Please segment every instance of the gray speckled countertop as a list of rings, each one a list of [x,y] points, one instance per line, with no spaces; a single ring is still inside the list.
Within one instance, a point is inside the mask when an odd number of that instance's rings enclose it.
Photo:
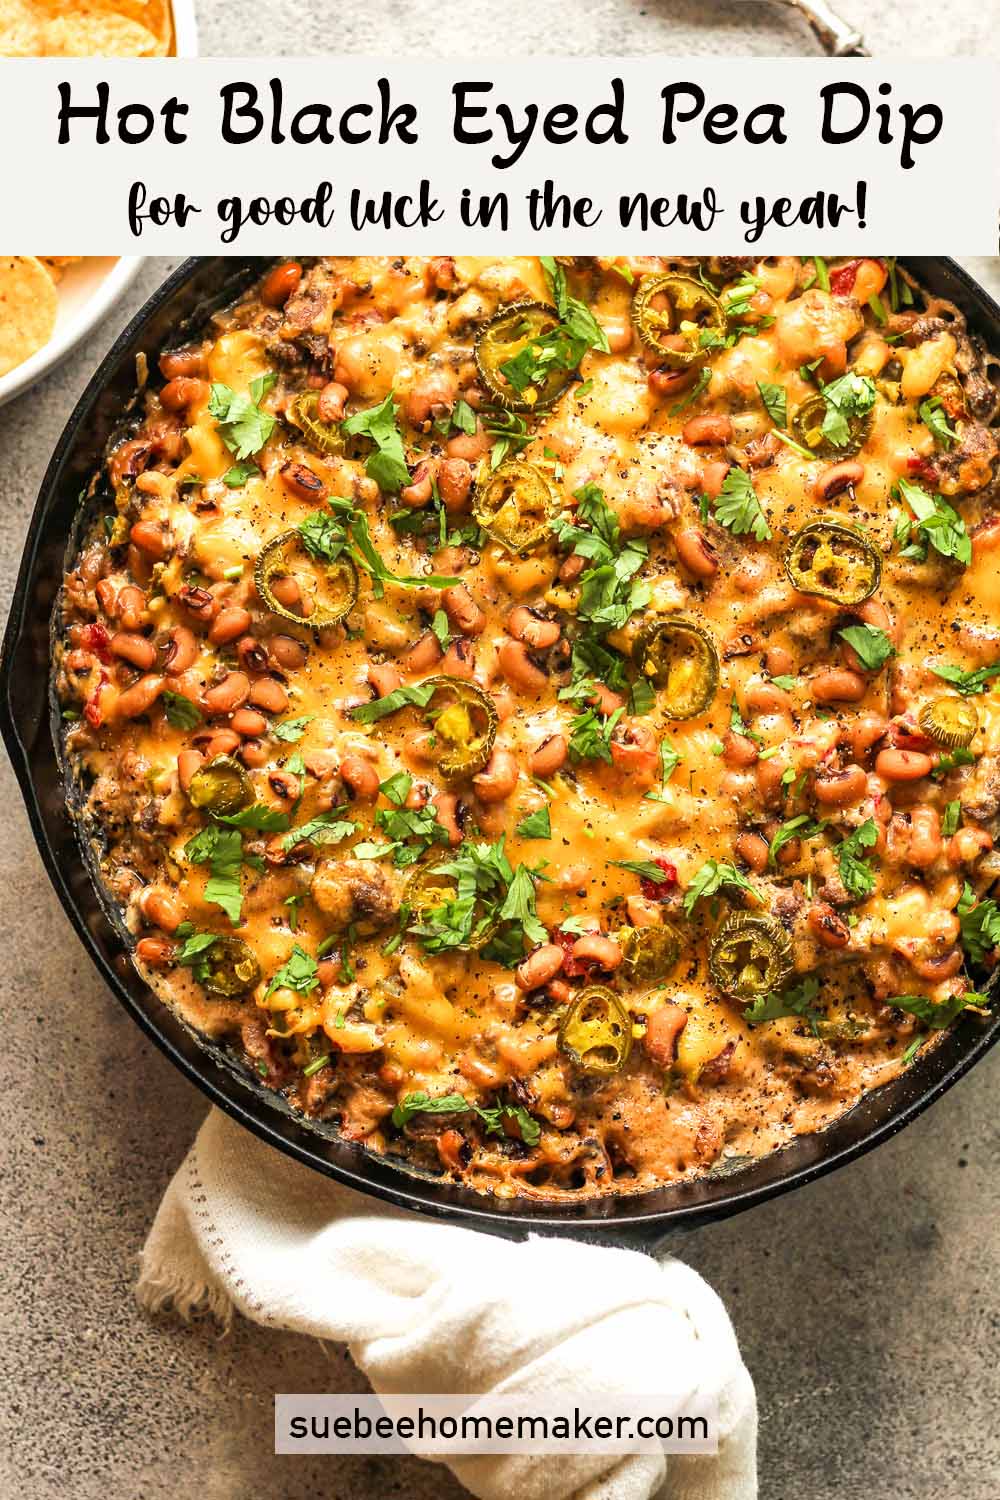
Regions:
[[[204,1114],[204,1101],[143,1038],[107,992],[74,938],[37,858],[8,766],[0,768],[8,835],[0,843],[0,1005],[5,1038],[3,1092],[0,1096],[3,1250],[0,1260],[0,1500],[171,1500],[197,1494],[204,1500],[385,1500],[457,1500],[463,1492],[442,1470],[413,1460],[275,1458],[271,1453],[273,1392],[363,1389],[346,1352],[237,1322],[231,1335],[141,1315],[131,1297],[137,1254],[157,1202]],[[828,1179],[685,1239],[678,1249],[727,1299],[761,1398],[762,1496],[768,1499],[997,1500],[1000,1459],[997,1290],[1000,1272],[997,1094],[1000,1052],[995,1053],[899,1138]],[[364,27],[317,3],[306,17],[289,0],[230,5],[202,0],[202,49],[220,54],[336,50],[461,52],[461,32],[442,32],[429,0],[403,8],[387,0],[368,5]],[[105,326],[43,384],[0,412],[0,585],[6,605],[38,481],[72,404],[112,337],[171,267],[153,260]],[[713,7],[694,0],[641,8],[630,0],[577,0],[572,51],[808,51],[801,25],[754,1]],[[972,0],[884,9],[844,0],[840,9],[865,29],[875,50],[973,52],[995,49],[988,7]],[[553,50],[555,42],[531,0],[504,6],[503,51]],[[465,12],[482,22],[463,34],[489,35],[488,8],[472,0]],[[1000,290],[1000,261],[971,263]]]

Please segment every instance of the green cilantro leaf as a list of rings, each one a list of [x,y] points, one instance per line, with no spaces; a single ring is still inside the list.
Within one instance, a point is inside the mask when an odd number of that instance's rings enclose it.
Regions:
[[[396,807],[402,807],[413,785],[413,777],[408,772],[400,771],[393,774],[379,785],[379,792]]]
[[[392,493],[409,484],[410,474],[406,463],[402,437],[397,425],[398,406],[391,391],[378,406],[354,413],[342,423],[342,432],[348,436],[363,436],[369,438],[376,447],[366,461],[366,474],[384,491]]]
[[[776,384],[764,382],[757,382],[757,388],[764,406],[771,419],[778,428],[786,428],[788,419],[787,404],[787,393],[783,386]]]
[[[286,963],[278,969],[272,978],[266,991],[265,998],[269,997],[277,988],[289,988],[303,995],[308,995],[318,987],[318,965],[315,959],[302,948],[299,944],[295,944]]]
[[[715,520],[736,535],[751,534],[758,541],[769,540],[772,535],[768,522],[749,475],[737,466],[732,466],[714,503]]]
[[[961,696],[971,696],[984,693],[990,689],[990,680],[1000,673],[1000,661],[971,671],[966,671],[957,667],[948,665],[938,668],[931,668],[934,673],[955,687]]]
[[[823,831],[827,825],[825,821],[815,820],[808,814],[801,814],[783,823],[774,835],[769,848],[768,863],[772,868],[776,867],[778,854],[783,847],[794,839],[808,839],[814,837]]]
[[[960,921],[960,936],[963,947],[970,961],[977,966],[984,965],[994,950],[1000,946],[1000,906],[992,899],[978,901],[970,885],[966,882],[957,909]]]
[[[261,450],[271,436],[276,425],[276,418],[260,409],[258,403],[275,382],[276,376],[257,377],[251,384],[249,396],[238,394],[225,384],[215,382],[210,389],[209,413],[216,418],[217,431],[225,446],[240,462],[250,458]]]
[[[302,716],[286,720],[273,724],[270,731],[271,735],[276,739],[283,742],[294,743],[301,739],[308,724],[316,717],[310,713]]]
[[[403,686],[380,698],[375,699],[352,710],[352,716],[356,721],[367,724],[373,723],[410,705],[425,707],[429,702],[435,690],[433,683],[420,683],[409,686]]]
[[[265,832],[283,832],[288,829],[290,821],[289,813],[256,802],[232,814],[212,814],[218,822],[234,828]]]
[[[650,860],[624,861],[612,860],[608,862],[613,866],[635,874],[642,879],[658,884],[668,883],[672,877],[661,866]]]
[[[222,477],[227,487],[234,488],[242,487],[250,478],[259,476],[261,472],[258,466],[250,460],[246,460],[234,464]]]
[[[713,896],[725,886],[731,886],[756,896],[755,889],[748,879],[735,866],[730,863],[712,859],[704,863],[696,873],[685,893],[683,904],[686,915],[691,916],[698,899]]]
[[[185,696],[168,690],[163,693],[162,699],[167,720],[172,727],[187,730],[195,727],[202,722],[202,713],[198,706]]]
[[[990,1004],[989,997],[972,991],[937,1002],[928,996],[918,995],[904,995],[891,997],[885,1002],[889,1005],[914,1015],[933,1030],[942,1030],[947,1028],[964,1009],[971,1008],[979,1010],[987,1009]]]
[[[522,864],[515,870],[504,901],[499,913],[500,920],[513,923],[520,927],[529,942],[537,944],[548,942],[548,933],[537,917],[534,877],[528,867]]]
[[[920,419],[928,429],[939,447],[948,451],[957,439],[957,433],[949,426],[946,413],[940,398],[933,397],[924,401],[919,408]]]
[[[853,899],[858,900],[868,896],[874,888],[875,878],[869,862],[862,857],[862,851],[874,847],[877,842],[877,829],[873,818],[869,818],[842,841],[836,851],[841,882],[847,892]]]
[[[864,623],[847,627],[838,632],[839,638],[851,646],[859,658],[864,668],[869,671],[878,671],[896,654],[895,648],[887,635],[879,628]]]
[[[943,836],[950,837],[954,835],[959,828],[962,808],[960,800],[953,800],[946,804],[941,820],[941,831]]]
[[[970,565],[972,558],[971,542],[963,520],[953,508],[938,495],[930,495],[918,485],[902,478],[898,482],[896,491],[916,517],[918,527],[930,544],[943,556],[953,558],[965,566]]]
[[[813,1006],[820,992],[819,980],[807,978],[801,984],[780,993],[770,993],[757,999],[744,1013],[744,1018],[749,1025],[756,1026],[766,1022],[791,1017],[797,1017],[806,1020],[814,1030],[819,1017]]]
[[[242,918],[241,868],[243,853],[241,833],[236,829],[219,827],[213,824],[201,830],[189,840],[184,849],[185,856],[192,864],[208,864],[210,872],[205,888],[205,899],[221,907],[235,926]]]
[[[441,1114],[470,1111],[473,1107],[463,1094],[455,1093],[433,1097],[421,1090],[407,1095],[392,1110],[392,1123],[400,1130],[417,1114]]]
[[[550,807],[546,804],[527,815],[517,824],[515,831],[518,837],[528,839],[547,839],[551,837]]]
[[[306,823],[289,831],[282,840],[282,849],[286,852],[300,843],[309,842],[316,844],[331,844],[338,843],[351,836],[357,831],[357,824],[339,816],[345,809],[339,808],[318,814]]]
[[[821,431],[824,437],[836,447],[846,447],[850,442],[853,433],[849,418],[862,419],[873,409],[877,396],[877,390],[872,378],[849,371],[845,375],[822,387],[822,394],[826,409]]]

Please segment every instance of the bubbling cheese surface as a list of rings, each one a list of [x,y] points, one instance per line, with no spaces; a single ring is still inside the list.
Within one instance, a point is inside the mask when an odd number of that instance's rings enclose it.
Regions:
[[[812,260],[682,262],[652,257],[545,263],[534,257],[357,257],[281,264],[193,344],[165,355],[139,425],[108,453],[117,512],[94,532],[65,584],[58,684],[72,724],[67,743],[105,851],[102,874],[127,913],[141,973],[202,1032],[229,1039],[246,1064],[300,1109],[374,1149],[498,1196],[641,1191],[773,1149],[836,1118],[940,1031],[975,985],[956,910],[989,893],[1000,782],[995,679],[962,677],[1000,661],[993,509],[996,457],[978,351],[959,318],[882,261],[831,262],[819,286]],[[861,603],[826,596],[788,564],[797,535],[815,523],[840,525],[880,582]],[[695,280],[721,319],[713,336],[676,316],[656,348],[632,304],[649,277]],[[481,498],[508,473],[517,505],[527,464],[550,502],[542,534],[518,554],[484,518]],[[668,679],[643,670],[643,641],[679,618],[707,645]],[[523,341],[490,364],[482,331],[522,304],[541,305],[556,334]],[[721,928],[766,917],[763,971],[718,970]],[[314,630],[307,612],[336,588],[351,557],[358,590],[341,622]],[[933,730],[942,699],[972,705],[974,730],[960,746]],[[260,558],[277,537],[290,536],[294,562],[267,576]],[[221,764],[241,788],[235,815],[212,802]],[[445,865],[452,885],[428,905],[426,871]],[[687,717],[672,698],[682,680],[706,696]],[[472,759],[468,725],[490,719],[485,756]],[[825,441],[794,420],[817,397]],[[297,414],[305,397],[329,442],[321,447]],[[442,754],[454,735],[468,766],[445,775]],[[551,403],[536,398],[553,360],[561,388]],[[243,989],[227,965],[237,952],[251,964]]]

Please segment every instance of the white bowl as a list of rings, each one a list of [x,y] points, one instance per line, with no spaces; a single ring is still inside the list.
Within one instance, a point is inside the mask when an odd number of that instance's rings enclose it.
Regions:
[[[194,0],[172,0],[175,43],[174,55],[181,57],[196,57],[198,53],[198,39],[194,4]]]
[[[87,257],[77,263],[66,267],[57,287],[58,309],[55,327],[49,340],[26,360],[0,378],[0,406],[24,391],[52,369],[104,318],[135,278],[142,264],[143,257]]]
[[[144,257],[110,257],[88,257],[65,269],[57,288],[59,306],[54,330],[49,340],[29,358],[0,378],[0,406],[27,389],[57,365],[109,312],[138,274]],[[172,0],[174,35],[174,56],[193,57],[199,55],[194,0]],[[71,253],[71,243],[61,247],[65,253]]]

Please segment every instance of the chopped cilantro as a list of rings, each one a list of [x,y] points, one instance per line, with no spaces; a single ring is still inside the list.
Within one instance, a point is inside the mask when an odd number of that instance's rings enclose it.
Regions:
[[[908,506],[916,518],[916,527],[922,533],[924,551],[928,543],[943,556],[953,558],[967,567],[971,562],[972,556],[971,542],[963,520],[953,508],[938,495],[931,495],[917,485],[901,477],[894,491]],[[905,518],[897,532],[902,540],[907,540],[913,525]],[[915,553],[905,546],[902,556],[920,556],[919,545]]]
[[[747,878],[731,863],[712,859],[704,863],[696,873],[685,893],[683,904],[686,915],[691,915],[698,900],[704,897],[712,897],[725,886],[730,886],[756,896],[756,891]]]
[[[764,382],[757,382],[757,388],[764,406],[768,414],[777,427],[782,428],[786,427],[788,418],[787,409],[787,393],[783,386],[776,384]]]
[[[185,696],[168,690],[163,693],[163,702],[167,721],[173,728],[192,729],[202,722],[202,713],[198,706]]]
[[[957,439],[957,433],[949,426],[946,413],[939,397],[931,397],[923,402],[919,408],[920,419],[928,429],[938,446],[947,451]]]
[[[801,984],[780,993],[770,993],[757,999],[744,1013],[744,1018],[750,1026],[756,1026],[766,1022],[791,1017],[804,1018],[814,1030],[819,1017],[813,1006],[820,992],[819,980],[807,978]]]
[[[410,476],[406,461],[402,438],[396,422],[398,406],[391,391],[379,405],[353,414],[342,423],[342,431],[346,436],[365,436],[375,445],[366,462],[366,474],[384,491],[393,493],[410,483]]]
[[[307,725],[316,717],[310,713],[302,716],[282,721],[271,725],[270,734],[276,739],[283,742],[294,743],[301,739]]]
[[[551,837],[551,823],[549,806],[545,804],[540,808],[533,811],[525,816],[517,825],[515,831],[518,837],[528,839],[547,839]]]
[[[859,624],[846,627],[838,632],[839,638],[847,643],[856,653],[865,669],[869,671],[878,671],[896,654],[895,648],[887,635],[879,628],[866,624]]]
[[[272,434],[276,425],[276,418],[260,409],[259,403],[275,383],[278,376],[268,374],[251,381],[249,396],[238,394],[225,384],[213,383],[211,390],[208,412],[215,417],[219,435],[227,449],[240,461],[247,460],[262,449]]]
[[[736,535],[751,534],[758,541],[769,540],[772,535],[768,522],[749,475],[737,466],[732,466],[714,503],[715,520]]]
[[[978,695],[990,690],[990,680],[1000,673],[1000,662],[968,671],[950,665],[931,669],[934,673],[953,686],[960,695],[965,696]]]
[[[862,851],[873,848],[877,841],[877,829],[873,818],[869,818],[842,841],[836,851],[841,881],[850,898],[857,900],[868,896],[874,888],[875,878],[869,862],[862,857]]]

